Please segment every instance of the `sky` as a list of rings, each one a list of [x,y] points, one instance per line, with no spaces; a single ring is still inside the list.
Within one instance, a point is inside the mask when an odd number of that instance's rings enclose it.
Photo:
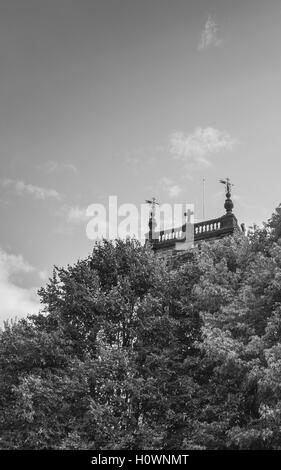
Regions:
[[[195,205],[195,219],[202,220],[202,180],[206,181],[205,219],[223,215],[224,191],[218,180],[229,177],[233,183],[234,214],[247,226],[267,220],[281,200],[280,177],[281,134],[280,130],[281,28],[281,2],[275,0],[116,0],[0,0],[0,218],[0,321],[39,311],[37,289],[46,284],[54,265],[64,266],[88,255],[93,247],[93,241],[88,239],[86,209],[90,204],[102,204],[107,208],[109,196],[117,196],[118,202],[139,205],[154,196],[162,203],[190,203]]]

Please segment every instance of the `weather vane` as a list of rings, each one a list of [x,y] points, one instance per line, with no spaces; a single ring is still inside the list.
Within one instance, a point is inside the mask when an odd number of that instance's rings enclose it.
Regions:
[[[148,200],[144,201],[148,204],[150,204],[151,208],[151,212],[154,213],[155,211],[155,206],[158,205],[159,205],[159,204],[154,196],[151,200]]]
[[[227,176],[226,180],[219,180],[220,183],[225,185],[225,188],[226,196],[229,197],[231,196],[231,188],[235,185],[233,185],[228,177]]]
[[[156,225],[155,214],[155,206],[160,204],[157,202],[155,197],[153,197],[152,200],[146,200],[145,202],[150,205],[151,208],[149,220],[149,238],[150,242],[152,242],[154,235]]]

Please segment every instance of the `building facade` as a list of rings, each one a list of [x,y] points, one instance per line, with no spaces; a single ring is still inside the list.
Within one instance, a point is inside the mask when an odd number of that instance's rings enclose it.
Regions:
[[[155,253],[161,255],[167,255],[186,250],[190,247],[198,245],[204,241],[212,241],[220,239],[226,236],[232,235],[237,231],[241,231],[236,217],[233,212],[234,205],[231,198],[231,184],[228,178],[224,181],[219,181],[225,185],[226,191],[226,197],[224,205],[225,213],[220,217],[192,224],[190,221],[190,214],[185,214],[186,220],[182,226],[160,231],[155,230],[156,225],[155,216],[155,198],[151,202],[151,209],[149,221],[149,231],[146,237],[146,243],[150,245]],[[243,229],[243,225],[240,227]]]

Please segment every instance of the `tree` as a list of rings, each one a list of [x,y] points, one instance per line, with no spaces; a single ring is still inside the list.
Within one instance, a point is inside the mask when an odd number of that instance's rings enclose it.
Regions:
[[[281,223],[278,211],[267,224],[249,235],[237,234],[174,257],[167,263],[156,257],[151,251],[134,240],[129,241],[103,242],[95,248],[91,256],[65,268],[55,268],[53,276],[40,292],[43,308],[41,313],[7,326],[0,334],[0,370],[1,448],[26,449],[58,448],[66,449],[279,449],[281,422],[281,240],[278,228]]]
[[[179,413],[177,404],[178,384],[182,383],[186,387],[182,362],[189,356],[195,355],[192,345],[200,330],[200,322],[193,324],[194,313],[186,304],[191,285],[179,287],[179,274],[170,272],[165,263],[156,259],[152,252],[135,241],[119,242],[114,243],[105,242],[98,246],[88,258],[66,268],[55,268],[53,277],[40,294],[44,308],[41,314],[32,316],[5,330],[1,335],[1,369],[7,400],[1,404],[8,414],[2,447],[19,448],[53,448],[68,446],[79,446],[93,448],[107,448],[143,446],[162,447],[167,431],[167,419]],[[185,346],[181,339],[189,339]]]

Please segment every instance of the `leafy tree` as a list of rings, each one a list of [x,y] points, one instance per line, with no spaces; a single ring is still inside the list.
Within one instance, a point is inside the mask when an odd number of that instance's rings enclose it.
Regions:
[[[237,234],[173,257],[167,262],[156,257],[151,251],[134,240],[128,241],[104,242],[97,246],[89,257],[65,268],[54,267],[53,276],[40,292],[42,312],[5,327],[0,334],[0,416],[1,431],[0,448],[27,449],[53,448],[58,449],[280,449],[281,408],[281,218],[278,210],[264,227],[247,235]]]

